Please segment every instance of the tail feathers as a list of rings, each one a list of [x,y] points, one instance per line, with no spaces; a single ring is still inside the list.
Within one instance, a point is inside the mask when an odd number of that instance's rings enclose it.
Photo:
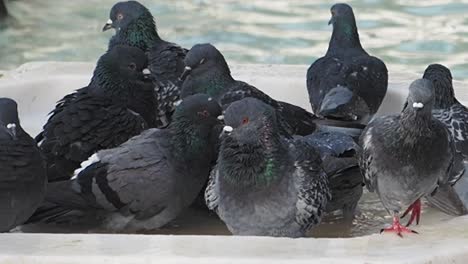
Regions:
[[[464,215],[468,213],[468,211],[463,201],[461,200],[459,195],[453,187],[449,185],[441,185],[434,194],[426,197],[430,205],[449,215],[457,216]]]
[[[284,102],[277,102],[280,106],[280,112],[282,116],[291,129],[291,135],[307,135],[313,133],[317,128],[315,121],[319,119],[313,114],[300,107]]]
[[[44,202],[34,213],[24,224],[32,224],[41,222],[44,223],[55,223],[59,222],[61,217],[73,211],[72,209],[66,208],[63,207],[52,203]]]

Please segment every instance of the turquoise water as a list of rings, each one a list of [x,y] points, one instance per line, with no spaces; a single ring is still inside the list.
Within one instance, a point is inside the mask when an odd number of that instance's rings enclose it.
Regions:
[[[243,0],[239,1],[223,0],[159,0],[157,1],[142,1],[154,14],[161,36],[168,40],[178,43],[188,48],[198,42],[210,42],[220,48],[230,62],[255,63],[309,64],[325,53],[332,28],[328,26],[330,2],[321,0]],[[451,67],[455,78],[468,80],[468,15],[468,1],[441,0],[425,1],[416,0],[398,1],[372,0],[357,0],[348,2],[353,6],[357,19],[362,44],[370,53],[379,57],[385,61],[391,73],[401,71],[421,73],[429,63],[439,62]],[[113,32],[101,33],[101,28],[108,18],[108,13],[115,0],[86,0],[74,1],[52,0],[16,0],[8,2],[9,9],[15,18],[6,28],[0,31],[0,69],[11,69],[25,62],[42,60],[77,61],[96,61],[99,55],[105,51],[108,39]]]

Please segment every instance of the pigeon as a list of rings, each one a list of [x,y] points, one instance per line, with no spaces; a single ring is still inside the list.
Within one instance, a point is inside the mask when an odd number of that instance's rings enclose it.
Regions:
[[[361,46],[355,19],[352,8],[346,4],[334,4],[331,9],[331,19],[329,23],[333,25],[333,32],[326,55],[315,61],[307,71],[307,87],[313,112],[320,117],[339,120],[366,125],[379,108],[386,94],[388,79],[387,68],[381,60],[368,54]]]
[[[445,66],[438,64],[433,64],[428,66],[424,73],[423,78],[432,82],[435,90],[435,101],[432,113],[435,118],[444,123],[454,140],[456,148],[463,156],[465,160],[468,158],[468,109],[456,99],[452,83],[452,76],[450,70]],[[465,176],[453,186],[447,184],[440,187],[436,193],[432,196],[427,197],[429,203],[442,211],[451,215],[461,215],[468,214],[467,204],[468,206],[468,188],[466,188],[468,181]]]
[[[277,111],[271,106],[255,98],[248,97],[232,103],[226,110],[224,116],[225,126],[221,135],[221,144],[217,163],[211,174],[205,194],[205,198],[209,209],[215,211],[234,235],[245,235],[287,237],[301,237],[305,235],[306,231],[319,223],[330,196],[327,177],[322,167],[320,155],[317,150],[301,140],[289,139],[281,135],[278,128]]]
[[[157,92],[158,106],[157,112],[158,116],[158,127],[163,127],[168,125],[171,116],[175,108],[174,102],[179,101],[181,80],[179,78],[185,67],[184,60],[187,50],[174,43],[168,42],[162,39],[158,34],[153,16],[147,8],[137,1],[117,2],[112,8],[110,12],[110,18],[103,28],[104,31],[114,28],[116,32],[109,42],[109,48],[119,44],[123,44],[137,47],[147,52],[151,76],[156,85]]]
[[[7,11],[6,5],[4,0],[0,0],[0,21],[5,19],[9,17],[8,10]]]
[[[102,55],[98,62],[89,85],[66,96],[57,103],[42,131],[36,138],[42,151],[46,157],[49,181],[53,181],[69,179],[82,162],[86,160],[98,150],[115,147],[148,128],[155,126],[156,114],[156,100],[152,82],[148,77],[147,60],[144,52],[137,48],[119,45]]]
[[[16,102],[8,98],[0,98],[0,162],[1,166],[0,177],[0,232],[6,232],[25,222],[33,213],[42,201],[45,194],[47,179],[45,162],[33,138],[23,130],[19,121]]]
[[[342,211],[344,219],[350,221],[354,220],[355,210],[363,192],[363,182],[358,163],[357,155],[361,150],[360,146],[356,143],[352,136],[341,132],[322,131],[321,129],[309,135],[302,137],[296,136],[295,139],[301,139],[318,150],[322,159],[322,165],[328,177],[330,192],[331,190],[332,198],[327,205],[326,212],[331,213],[338,210]]]
[[[181,98],[198,93],[206,93],[215,98],[221,104],[224,109],[233,102],[248,97],[254,97],[272,106],[279,114],[278,118],[281,120],[281,128],[284,134],[297,135],[307,135],[315,131],[316,127],[315,119],[318,119],[314,115],[299,107],[283,102],[277,101],[253,86],[247,83],[233,79],[231,75],[229,67],[223,55],[212,44],[197,44],[188,52],[185,61],[185,70],[181,77],[184,81],[182,85]]]
[[[382,232],[393,232],[402,237],[402,233],[417,233],[407,227],[415,221],[417,225],[420,219],[421,207],[420,198],[436,193],[438,185],[451,184],[457,181],[463,172],[463,168],[460,164],[459,154],[455,148],[455,143],[443,123],[432,117],[432,110],[434,102],[434,89],[432,83],[425,79],[419,79],[411,83],[407,100],[408,106],[400,114],[379,117],[370,122],[363,132],[359,142],[363,149],[359,157],[359,163],[368,191],[377,192],[384,207],[393,218],[393,223],[391,227],[382,229]],[[411,217],[405,227],[400,224],[400,214],[403,210],[402,218],[411,211]]]
[[[99,151],[82,164],[75,172],[75,176],[72,180],[49,183],[46,198],[46,203],[59,205],[65,210],[78,210],[99,216],[101,227],[114,232],[132,232],[160,228],[176,217],[193,202],[207,180],[210,170],[210,162],[216,154],[210,146],[213,129],[220,122],[218,118],[223,112],[218,103],[207,95],[198,94],[184,99],[177,107],[173,122],[165,129],[153,128],[145,131],[117,147]],[[58,221],[60,214],[53,211],[52,216],[42,212],[44,222],[51,220]]]

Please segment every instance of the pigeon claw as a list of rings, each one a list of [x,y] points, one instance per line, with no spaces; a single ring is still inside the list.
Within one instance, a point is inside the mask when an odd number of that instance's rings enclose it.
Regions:
[[[407,227],[400,224],[399,217],[394,216],[393,223],[391,227],[381,229],[380,233],[396,233],[399,237],[403,238],[403,233],[420,234],[416,231],[412,230]]]
[[[403,213],[402,218],[403,218],[410,212],[411,212],[411,216],[406,226],[406,227],[410,226],[416,219],[416,225],[418,225],[420,221],[421,213],[421,209],[422,207],[420,199],[419,199],[416,201]]]

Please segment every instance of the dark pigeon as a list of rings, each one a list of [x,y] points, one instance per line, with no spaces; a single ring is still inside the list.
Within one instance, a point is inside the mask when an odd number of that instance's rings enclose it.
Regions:
[[[329,186],[332,195],[332,199],[328,202],[326,212],[331,213],[338,210],[342,211],[344,219],[350,221],[354,219],[355,210],[363,192],[363,182],[358,163],[357,156],[361,149],[352,136],[344,133],[324,131],[317,131],[310,135],[303,137],[297,137],[318,150],[322,159],[322,166],[328,176]]]
[[[468,157],[468,109],[456,99],[452,83],[452,76],[450,70],[444,66],[439,64],[432,64],[425,70],[423,78],[432,82],[435,90],[435,102],[432,112],[434,117],[445,124],[454,140],[457,151],[461,152],[466,161]],[[468,179],[464,175],[454,186],[448,185],[441,186],[434,196],[427,197],[429,202],[436,207],[446,213],[453,215],[463,215],[468,213]]]
[[[334,4],[331,9],[332,18],[328,24],[333,24],[333,32],[326,55],[313,63],[307,73],[307,87],[313,112],[319,116],[331,119],[337,119],[366,125],[380,107],[386,93],[388,80],[387,68],[381,60],[368,54],[361,46],[355,19],[352,8],[346,4]]]
[[[156,114],[155,116],[156,102],[153,86],[150,79],[145,75],[147,64],[146,56],[140,49],[127,46],[116,46],[101,57],[98,62],[91,81],[89,85],[66,96],[57,103],[42,131],[36,138],[47,160],[49,181],[68,179],[73,175],[74,170],[78,168],[81,162],[87,159],[98,150],[115,147],[148,128],[155,126]]]
[[[227,109],[224,116],[225,124],[217,165],[212,172],[205,195],[208,207],[216,212],[234,235],[247,235],[289,237],[300,237],[305,235],[306,231],[319,223],[327,203],[330,198],[327,177],[322,167],[320,155],[316,149],[300,140],[289,139],[282,136],[279,132],[275,108],[254,98],[245,98],[230,105]]]
[[[212,44],[196,44],[188,53],[185,60],[186,69],[181,77],[184,81],[181,93],[181,98],[198,93],[205,93],[217,99],[224,109],[231,103],[246,97],[254,97],[273,107],[279,114],[281,121],[281,129],[287,134],[294,135],[292,134],[306,135],[312,133],[316,128],[315,122],[316,118],[314,115],[299,107],[283,102],[277,101],[253,86],[247,83],[233,79],[230,72],[228,65],[222,54]]]
[[[99,216],[98,219],[103,219],[102,227],[111,231],[119,231],[132,232],[142,230],[149,230],[161,227],[176,217],[184,209],[192,203],[206,182],[209,174],[211,162],[215,155],[214,150],[211,146],[212,128],[219,123],[217,118],[223,113],[216,101],[205,95],[195,95],[183,100],[176,109],[173,122],[165,129],[150,129],[132,138],[118,147],[97,152],[77,170],[74,180],[50,183],[45,202],[62,207],[62,211],[73,210],[79,210]],[[53,210],[51,216],[44,212],[37,212],[42,215],[42,221],[49,222],[59,221],[60,217],[64,218],[66,214]]]
[[[420,198],[433,194],[440,185],[455,183],[463,172],[463,167],[456,151],[454,142],[444,124],[432,117],[432,110],[434,102],[434,88],[430,81],[423,79],[418,79],[411,84],[407,101],[408,105],[401,114],[379,117],[370,122],[362,134],[360,141],[363,150],[359,162],[367,188],[372,192],[377,192],[384,206],[394,219],[391,227],[381,230],[387,232],[394,232],[398,234],[416,232],[406,228],[415,221],[419,223],[421,208]],[[402,218],[411,211],[411,217],[406,227],[400,225],[400,215],[404,211]]]
[[[4,19],[8,18],[9,14],[8,15],[8,11],[6,7],[5,2],[4,0],[0,0],[0,21],[4,20]]]
[[[46,184],[47,180],[45,163],[41,154],[34,140],[22,128],[19,121],[16,102],[8,98],[0,98],[0,184],[1,188],[0,195],[0,232],[6,232],[19,225],[23,224],[33,213],[42,201],[44,197]]]
[[[174,103],[179,100],[181,81],[179,78],[185,68],[184,61],[187,50],[174,43],[168,42],[162,39],[158,34],[153,16],[148,9],[137,1],[117,2],[112,8],[110,12],[110,18],[104,27],[103,31],[113,28],[117,31],[108,44],[110,48],[118,44],[123,44],[137,47],[147,52],[152,79],[156,84],[158,103],[158,121],[157,126],[162,127],[167,126],[175,107]]]

